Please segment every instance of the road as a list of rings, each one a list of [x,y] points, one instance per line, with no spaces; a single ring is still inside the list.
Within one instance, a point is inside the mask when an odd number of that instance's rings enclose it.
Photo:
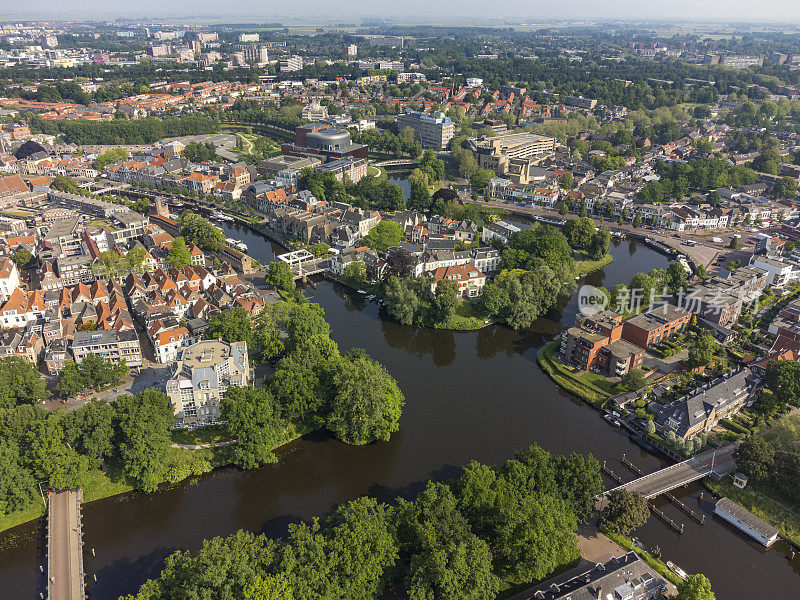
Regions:
[[[608,226],[613,230],[619,230],[630,234],[649,237],[653,240],[663,243],[673,248],[678,252],[686,255],[697,265],[702,264],[707,267],[713,264],[720,255],[732,252],[727,247],[733,233],[739,233],[744,243],[749,244],[745,249],[752,249],[752,245],[748,243],[748,238],[755,234],[748,229],[732,229],[688,231],[678,232],[670,230],[661,230],[653,231],[649,228],[634,228],[631,223],[624,223],[620,225],[615,221],[605,219],[597,215],[591,215],[597,222]],[[541,215],[564,219],[577,218],[576,214],[559,215],[555,209],[547,208],[540,206],[524,207],[496,200],[492,200],[488,202],[471,200],[466,193],[459,194],[463,202],[473,204],[487,205],[512,211],[513,213],[531,216]],[[687,246],[682,243],[687,240],[696,241],[696,246]],[[720,243],[711,242],[711,238],[720,236],[724,241]],[[734,258],[741,258],[745,253],[738,253]]]
[[[82,548],[79,513],[80,502],[77,490],[50,494],[50,513],[48,521],[49,531],[49,569],[48,576],[49,600],[81,600],[84,596],[81,554]]]

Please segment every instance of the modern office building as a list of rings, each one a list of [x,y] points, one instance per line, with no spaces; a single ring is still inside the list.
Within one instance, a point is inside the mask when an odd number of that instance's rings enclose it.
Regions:
[[[528,184],[530,177],[530,164],[531,160],[554,151],[555,147],[555,138],[529,133],[508,133],[492,137],[480,138],[473,138],[469,140],[470,149],[476,154],[480,168],[494,170],[499,176],[509,176],[516,183]]]
[[[299,71],[303,69],[303,60],[301,56],[291,55],[293,56],[284,57],[280,59],[278,64],[280,72],[288,72]]]
[[[451,119],[441,112],[436,112],[431,115],[420,113],[406,113],[398,116],[398,130],[401,131],[407,127],[411,127],[423,148],[427,148],[440,150],[446,148],[449,142],[454,137],[454,124]]]

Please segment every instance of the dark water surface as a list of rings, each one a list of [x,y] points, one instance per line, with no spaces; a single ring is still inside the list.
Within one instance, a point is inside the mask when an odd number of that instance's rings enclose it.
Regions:
[[[337,504],[368,493],[384,500],[417,492],[428,479],[453,477],[470,459],[497,464],[534,441],[553,453],[591,452],[624,477],[633,477],[619,465],[622,452],[646,471],[658,469],[662,462],[631,444],[626,435],[606,425],[594,410],[577,402],[554,386],[535,363],[536,350],[575,320],[575,300],[566,298],[549,319],[540,319],[531,330],[519,331],[491,326],[477,332],[457,333],[405,327],[382,318],[378,306],[327,282],[307,292],[325,308],[333,336],[343,351],[360,346],[385,365],[397,380],[407,399],[399,431],[389,442],[353,448],[319,433],[282,448],[278,464],[247,472],[227,468],[152,495],[131,493],[84,506],[85,546],[96,551],[95,558],[87,551],[85,564],[91,599],[110,600],[135,591],[146,578],[157,576],[164,558],[175,549],[196,549],[205,538],[229,534],[241,528],[283,535],[289,522],[329,513]],[[788,562],[782,546],[770,551],[759,548],[727,525],[710,518],[704,527],[695,524],[669,505],[664,508],[677,521],[686,523],[686,533],[679,537],[654,517],[638,536],[648,547],[658,544],[666,557],[689,571],[708,574],[720,600],[795,600],[800,597],[800,560]],[[33,523],[0,535],[0,600],[37,597],[42,585],[39,564],[45,564],[41,523]],[[667,259],[636,243],[624,241],[612,248],[616,260],[604,271],[588,276],[593,284],[627,283],[635,272],[668,265]],[[226,235],[245,240],[253,256],[266,263],[275,255],[268,243],[246,231],[226,227]],[[679,491],[694,505],[699,487]]]

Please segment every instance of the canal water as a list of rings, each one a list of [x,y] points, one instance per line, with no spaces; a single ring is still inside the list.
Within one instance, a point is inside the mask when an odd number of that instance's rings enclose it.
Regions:
[[[494,325],[478,331],[458,333],[406,327],[386,319],[377,305],[326,281],[306,290],[325,309],[331,332],[342,351],[360,346],[385,365],[398,382],[407,399],[399,431],[387,442],[354,448],[319,433],[297,441],[280,450],[280,463],[245,472],[230,467],[149,495],[133,493],[84,505],[87,579],[92,600],[111,600],[135,591],[143,581],[158,574],[167,555],[177,549],[195,549],[207,538],[227,535],[241,528],[282,536],[291,522],[329,513],[337,504],[365,494],[388,500],[417,493],[427,480],[453,477],[472,459],[496,465],[535,441],[554,453],[591,453],[626,478],[633,478],[619,463],[623,453],[646,472],[658,469],[663,462],[634,446],[623,432],[609,427],[594,411],[555,387],[536,364],[536,350],[575,321],[575,300],[566,299],[546,318],[542,318],[530,329],[517,332]],[[668,505],[663,508],[676,521],[687,524],[684,535],[679,537],[654,517],[637,535],[647,547],[659,546],[665,556],[689,572],[703,572],[710,577],[719,600],[796,600],[800,595],[800,560],[788,561],[781,546],[769,551],[759,548],[730,527],[710,517],[702,528]],[[41,522],[0,534],[0,600],[34,597],[44,583],[38,567],[45,563]],[[635,272],[668,265],[666,258],[634,242],[623,241],[613,246],[614,262],[603,271],[588,276],[592,282],[607,285],[628,281]],[[247,230],[225,225],[226,235],[246,241],[252,255],[265,264],[275,256],[270,244]],[[696,506],[699,487],[689,487],[677,494]]]

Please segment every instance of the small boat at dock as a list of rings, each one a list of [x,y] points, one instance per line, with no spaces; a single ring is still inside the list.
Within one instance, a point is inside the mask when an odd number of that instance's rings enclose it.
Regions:
[[[684,580],[686,580],[688,576],[686,572],[674,563],[670,561],[667,561],[666,564],[669,569],[679,577]]]

